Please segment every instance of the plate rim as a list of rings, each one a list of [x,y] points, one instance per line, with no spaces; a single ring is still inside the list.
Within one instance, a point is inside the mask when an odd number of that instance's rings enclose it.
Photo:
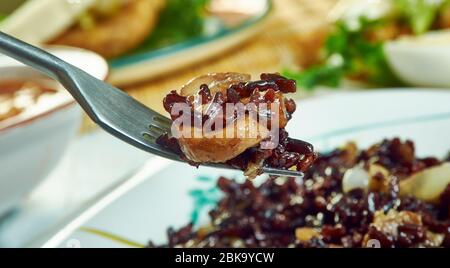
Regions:
[[[60,246],[68,237],[85,223],[93,218],[105,208],[136,187],[140,185],[152,176],[168,167],[173,162],[170,160],[156,156],[146,161],[140,168],[127,175],[117,183],[107,188],[82,205],[78,210],[67,217],[55,226],[25,245],[26,248],[54,248]]]

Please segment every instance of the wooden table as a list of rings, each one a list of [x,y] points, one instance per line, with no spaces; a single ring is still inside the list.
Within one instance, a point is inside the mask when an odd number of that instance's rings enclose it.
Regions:
[[[125,88],[128,93],[153,109],[163,113],[162,99],[170,90],[177,89],[192,78],[199,75],[212,72],[224,72],[229,71],[247,73],[251,74],[255,79],[261,72],[276,72],[288,67],[295,68],[309,56],[302,41],[311,39],[306,37],[317,32],[322,27],[327,24],[327,17],[328,13],[336,3],[336,0],[274,0],[274,11],[266,22],[265,29],[251,40],[217,57],[183,70],[179,70],[166,76],[137,85]],[[86,131],[91,129],[95,126],[86,116],[81,130]]]

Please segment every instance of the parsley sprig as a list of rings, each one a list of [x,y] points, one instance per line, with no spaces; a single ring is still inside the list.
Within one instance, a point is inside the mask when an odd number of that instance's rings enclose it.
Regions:
[[[160,48],[175,44],[196,37],[201,36],[203,33],[205,14],[205,8],[209,0],[168,0],[165,9],[161,12],[158,23],[155,28],[154,32],[143,43],[135,52],[143,52]]]
[[[383,25],[383,21],[371,21],[361,17],[359,29],[351,29],[345,22],[338,22],[334,30],[327,39],[323,48],[324,60],[320,63],[309,68],[302,72],[296,72],[285,70],[284,75],[297,80],[299,86],[307,89],[311,89],[318,85],[333,87],[339,86],[342,78],[350,76],[361,78],[375,84],[382,85],[397,85],[401,83],[390,70],[383,49],[383,43],[370,41],[367,38],[367,34],[371,31]]]

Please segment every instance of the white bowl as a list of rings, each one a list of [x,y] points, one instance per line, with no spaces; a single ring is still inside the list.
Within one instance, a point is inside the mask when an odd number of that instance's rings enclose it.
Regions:
[[[33,113],[19,115],[0,122],[0,215],[4,213],[16,205],[20,200],[43,180],[55,166],[61,158],[69,142],[78,129],[81,118],[81,111],[68,92],[57,83],[30,68],[4,56],[0,56],[0,81],[11,80],[39,80],[43,83],[54,83],[53,88],[59,89],[45,105],[37,106]],[[101,80],[107,76],[108,68],[106,62],[99,56],[93,53],[78,49],[58,47],[49,49],[55,55],[85,70]]]

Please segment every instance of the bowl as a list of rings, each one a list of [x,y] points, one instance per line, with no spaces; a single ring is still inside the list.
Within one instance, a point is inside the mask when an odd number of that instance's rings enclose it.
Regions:
[[[55,93],[50,96],[46,97],[45,101],[39,103],[19,114],[0,121],[0,216],[19,203],[21,199],[29,193],[41,182],[46,178],[62,157],[71,140],[75,135],[81,121],[81,110],[67,91],[58,83],[32,69],[4,56],[0,56],[0,84],[12,81],[30,81],[55,90]],[[107,63],[97,54],[79,49],[62,47],[49,47],[47,51],[84,70],[99,79],[104,79],[108,71]]]

